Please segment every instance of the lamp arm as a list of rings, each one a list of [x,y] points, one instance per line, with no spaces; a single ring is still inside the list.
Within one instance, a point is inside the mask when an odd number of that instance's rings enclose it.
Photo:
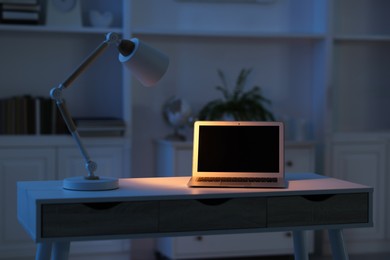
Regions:
[[[51,97],[55,102],[68,129],[76,143],[83,157],[85,162],[85,166],[89,174],[84,178],[93,180],[98,179],[100,177],[93,175],[97,168],[97,164],[91,160],[89,155],[85,147],[82,142],[78,132],[77,128],[67,107],[65,101],[62,96],[63,89],[67,88],[89,67],[106,49],[111,43],[119,43],[120,41],[118,34],[114,33],[108,33],[105,40],[72,72],[68,78],[56,87],[51,89],[50,94]]]
[[[96,162],[92,161],[84,145],[81,140],[81,139],[77,130],[77,128],[68,110],[66,105],[65,100],[61,99],[60,100],[56,100],[56,104],[66,125],[67,125],[68,129],[76,143],[82,155],[85,162],[85,168],[86,168],[88,172],[88,176],[84,178],[92,180],[98,179],[100,178],[93,173],[97,170],[97,166]],[[58,93],[56,94],[52,91],[51,93],[52,97],[58,95]],[[58,91],[55,87],[54,92]]]
[[[117,43],[119,44],[121,40],[120,39],[119,35],[115,33],[107,33],[106,38],[91,54],[75,69],[72,74],[68,76],[69,77],[58,86],[61,88],[66,88],[70,86],[73,82],[75,80],[97,59],[106,49],[109,45],[113,43]]]

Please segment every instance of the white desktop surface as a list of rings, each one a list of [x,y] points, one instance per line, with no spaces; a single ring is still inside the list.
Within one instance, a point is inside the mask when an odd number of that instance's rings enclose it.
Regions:
[[[119,179],[119,189],[106,191],[78,191],[66,190],[62,188],[62,181],[42,181],[22,182],[18,183],[18,187],[28,193],[28,197],[32,200],[41,201],[49,201],[54,204],[58,198],[63,202],[71,202],[75,200],[84,199],[91,202],[96,201],[104,202],[106,200],[112,200],[112,198],[119,198],[126,201],[131,200],[147,200],[157,196],[161,199],[167,198],[168,199],[172,196],[192,197],[202,198],[202,196],[220,198],[229,197],[233,195],[238,197],[251,195],[260,196],[275,196],[308,194],[331,194],[335,192],[342,193],[353,189],[357,191],[369,188],[363,185],[311,173],[286,173],[286,179],[289,185],[285,188],[191,188],[186,185],[190,177],[165,177],[137,178]],[[28,189],[25,189],[26,185],[28,185]]]

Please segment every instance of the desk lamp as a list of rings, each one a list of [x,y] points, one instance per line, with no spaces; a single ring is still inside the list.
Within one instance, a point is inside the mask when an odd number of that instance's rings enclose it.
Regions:
[[[68,110],[64,99],[62,96],[62,91],[70,86],[106,49],[110,44],[116,44],[119,52],[119,61],[123,63],[142,84],[146,86],[151,86],[157,83],[166,72],[169,62],[169,58],[157,50],[149,46],[135,38],[128,40],[121,39],[117,33],[108,33],[105,39],[74,71],[66,80],[50,91],[50,96],[55,102],[68,129],[76,143],[84,159],[88,175],[84,176],[67,178],[63,181],[63,188],[70,190],[80,190],[93,191],[117,189],[119,187],[117,178],[105,177],[100,177],[94,174],[97,168],[97,164],[91,160],[87,151],[81,140],[75,124]]]

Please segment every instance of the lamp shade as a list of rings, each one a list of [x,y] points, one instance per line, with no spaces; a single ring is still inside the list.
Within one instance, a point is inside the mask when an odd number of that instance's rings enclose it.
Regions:
[[[167,56],[159,51],[153,48],[142,42],[136,38],[132,38],[131,41],[135,45],[133,51],[129,55],[125,56],[123,54],[119,54],[119,60],[131,71],[133,76],[137,78],[144,86],[151,86],[156,84],[163,76],[167,70],[169,64],[169,60]]]

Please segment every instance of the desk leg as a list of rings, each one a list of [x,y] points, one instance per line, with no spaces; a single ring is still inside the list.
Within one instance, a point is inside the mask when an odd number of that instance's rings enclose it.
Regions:
[[[343,238],[341,229],[330,229],[329,231],[328,229],[329,238],[331,245],[333,259],[342,260],[347,260],[349,259],[348,255],[344,246]]]
[[[35,260],[50,260],[50,258],[52,247],[52,243],[48,242],[37,243],[37,248]]]
[[[66,242],[54,242],[53,245],[52,256],[52,260],[68,260],[69,255],[70,243],[69,241],[64,241]]]
[[[294,252],[295,260],[307,260],[309,259],[308,254],[306,239],[304,230],[303,232],[301,229],[300,231],[293,231]]]

